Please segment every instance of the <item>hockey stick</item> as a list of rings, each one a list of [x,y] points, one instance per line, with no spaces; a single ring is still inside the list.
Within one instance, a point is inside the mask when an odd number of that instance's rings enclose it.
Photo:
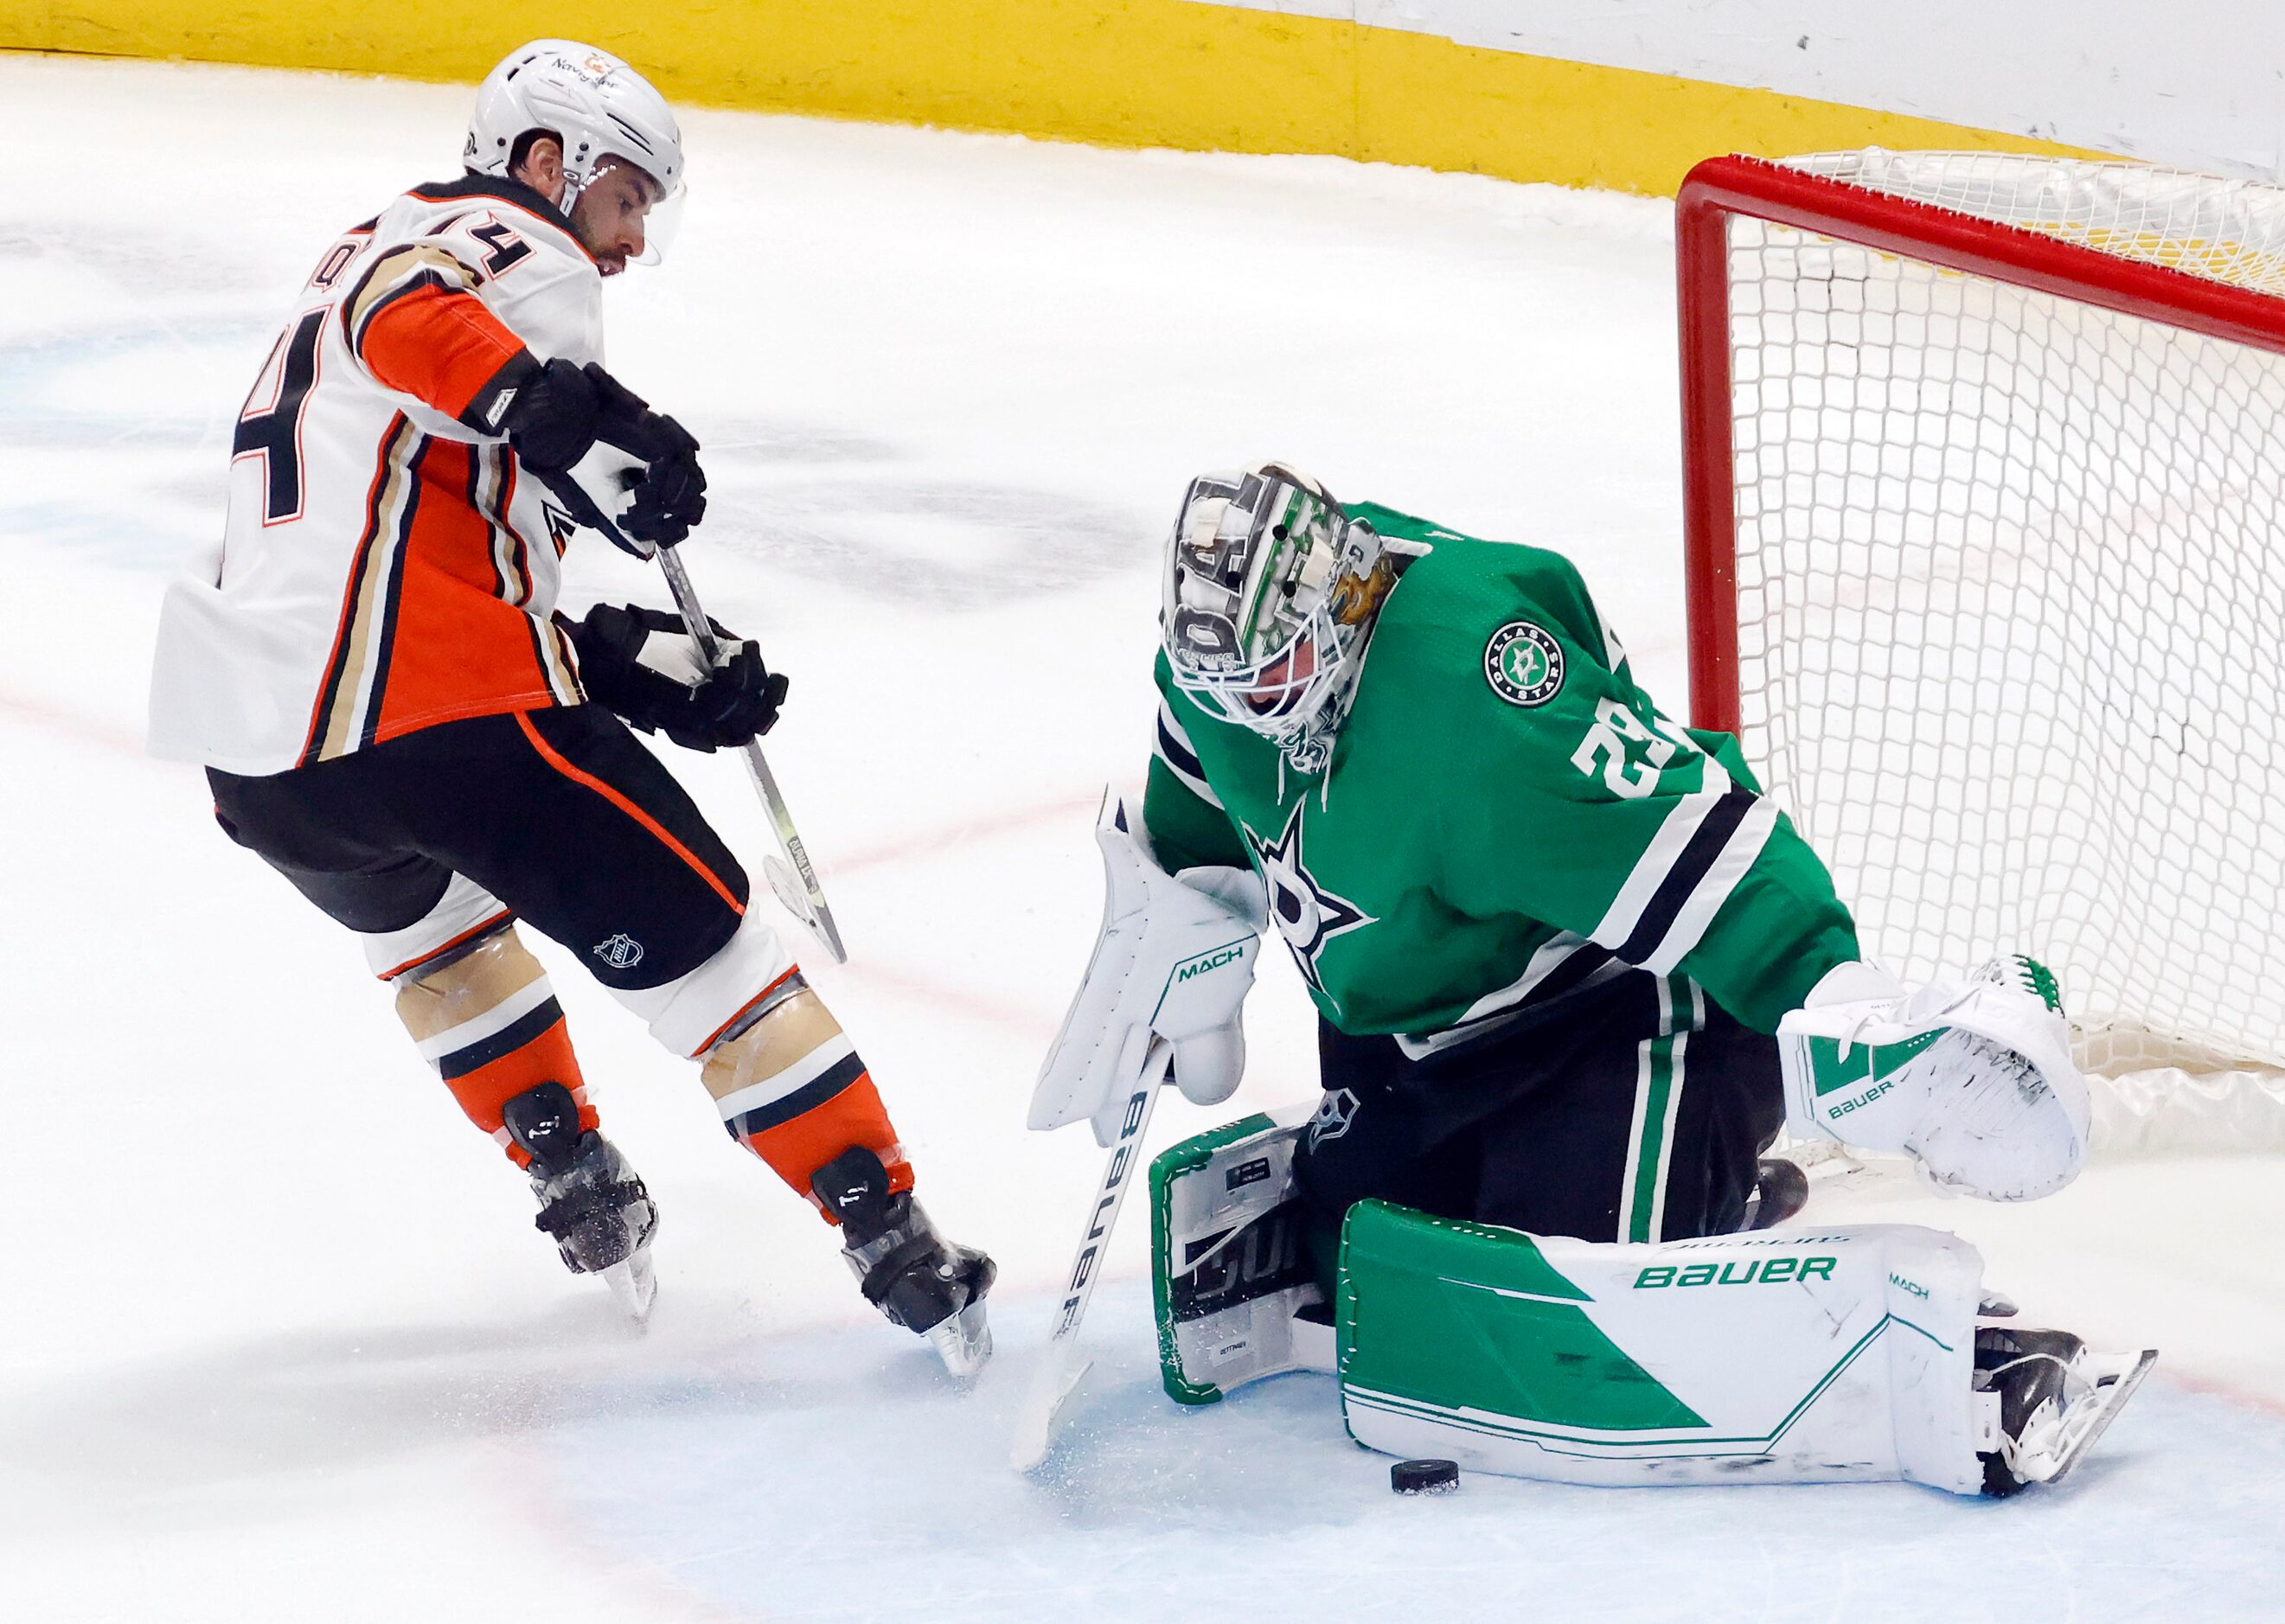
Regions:
[[[1010,1455],[1011,1468],[1030,1472],[1046,1459],[1057,1423],[1091,1363],[1077,1361],[1076,1336],[1108,1249],[1109,1240],[1137,1170],[1143,1136],[1160,1088],[1170,1074],[1173,1051],[1163,1040],[1154,1040],[1138,1082],[1125,1102],[1119,1132],[1098,1186],[1051,1333],[1018,1419]]]
[[[756,738],[743,745],[742,754],[762,801],[781,855],[764,859],[763,868],[779,900],[813,931],[836,962],[846,963],[848,957],[822,890],[759,742]],[[706,669],[711,671],[719,644],[675,547],[660,547],[654,552],[685,624]]]
[[[598,530],[623,551],[659,562],[685,626],[705,670],[712,670],[719,643],[676,549],[638,541],[620,530],[616,516],[624,506],[626,490],[642,464],[624,449],[600,439],[575,469],[540,473],[541,482],[576,522]],[[750,740],[742,749],[746,765],[764,805],[779,854],[763,859],[764,872],[781,903],[811,930],[836,962],[846,963],[847,954],[821,888],[758,740]],[[608,503],[593,493],[597,490],[617,493]]]

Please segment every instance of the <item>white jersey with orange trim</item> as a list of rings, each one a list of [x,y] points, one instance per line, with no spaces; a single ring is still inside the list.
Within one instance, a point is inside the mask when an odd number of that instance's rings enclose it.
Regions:
[[[564,217],[538,193],[514,182],[472,176],[412,192],[332,246],[302,290],[243,408],[234,435],[228,514],[222,541],[169,586],[154,662],[150,732],[152,752],[255,776],[305,765],[447,720],[581,702],[569,643],[550,622],[570,520],[549,504],[495,428],[532,360],[600,361],[602,343],[599,270]]]

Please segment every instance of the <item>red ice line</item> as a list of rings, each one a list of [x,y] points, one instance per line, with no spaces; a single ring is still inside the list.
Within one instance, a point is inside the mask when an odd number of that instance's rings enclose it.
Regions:
[[[146,755],[143,737],[109,723],[0,689],[0,712],[11,713],[19,718],[63,732],[81,741],[146,762],[153,759]]]
[[[1095,809],[1094,796],[1066,796],[988,817],[969,819],[956,827],[899,837],[844,857],[832,865],[840,873],[895,867],[956,848],[974,838],[992,838],[1084,814]],[[876,965],[855,964],[849,969],[894,993],[965,1019],[978,1020],[1041,1040],[1049,1034],[1045,1024],[1030,1009],[988,1000],[968,990]],[[63,731],[86,742],[146,761],[143,740],[124,729],[0,690],[0,711]],[[2212,1397],[2275,1417],[2285,1418],[2285,1400],[2211,1377],[2177,1370],[2161,1372],[2169,1385]]]

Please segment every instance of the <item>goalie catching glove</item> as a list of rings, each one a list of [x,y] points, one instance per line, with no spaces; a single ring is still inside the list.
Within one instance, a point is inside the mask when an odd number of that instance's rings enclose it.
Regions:
[[[1119,1112],[1142,1078],[1154,1037],[1172,1045],[1173,1080],[1195,1104],[1217,1104],[1235,1092],[1245,1067],[1242,1004],[1252,984],[1268,906],[1260,880],[1248,869],[1202,866],[1169,875],[1141,841],[1121,797],[1106,790],[1095,833],[1105,867],[1106,895],[1101,933],[1083,981],[1042,1067],[1027,1118],[1030,1129],[1049,1130],[1082,1118],[1093,1120],[1097,1142],[1108,1149],[1117,1135]]]
[[[2077,1175],[2085,1157],[2090,1120],[2089,1092],[2073,1061],[2054,977],[2034,960],[2010,955],[1990,962],[1970,978],[1910,992],[1884,971],[1864,962],[1844,963],[1827,973],[1810,992],[1803,1008],[1783,1017],[1779,1032],[1790,1131],[1869,1150],[1909,1153],[1937,1188],[1994,1201],[2029,1201],[2059,1191]]]
[[[742,747],[773,726],[788,690],[788,678],[766,670],[755,642],[741,640],[718,623],[711,623],[718,642],[715,664],[708,671],[678,616],[632,605],[595,607],[582,623],[558,618],[577,654],[581,683],[591,700],[609,709],[641,732],[659,731],[682,748],[703,751]]]

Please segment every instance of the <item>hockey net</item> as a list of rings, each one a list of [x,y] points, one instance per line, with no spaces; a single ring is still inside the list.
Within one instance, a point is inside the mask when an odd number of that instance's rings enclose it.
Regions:
[[[2059,972],[2086,1069],[2116,1080],[2098,1093],[2098,1141],[2113,1149],[2285,1145],[2285,948],[2274,919],[2285,879],[2285,189],[2125,162],[1875,150],[1789,161],[1713,160],[1694,171],[1679,199],[1693,720],[1741,734],[1748,758],[1833,872],[1872,957],[1913,981],[1958,975],[1999,950],[2029,951]]]

